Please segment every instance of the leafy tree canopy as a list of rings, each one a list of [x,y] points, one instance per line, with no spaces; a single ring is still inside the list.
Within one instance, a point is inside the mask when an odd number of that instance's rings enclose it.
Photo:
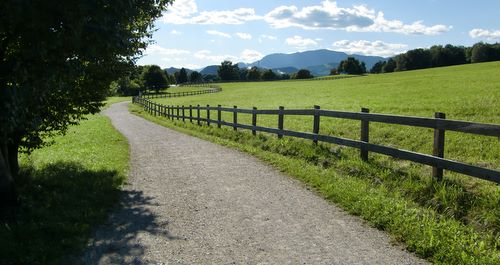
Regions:
[[[230,61],[223,61],[220,66],[218,70],[218,75],[221,80],[226,81],[230,81],[239,80],[240,77],[239,72],[239,68],[237,64],[232,65],[234,64]]]
[[[92,1],[70,0],[61,1],[47,0],[22,1],[16,0],[2,0],[0,8],[0,206],[7,204],[14,193],[13,183],[18,169],[17,156],[19,148],[30,150],[42,145],[44,137],[59,132],[64,132],[70,124],[75,124],[87,114],[98,112],[113,80],[117,80],[128,69],[133,65],[141,49],[145,48],[151,35],[154,19],[159,18],[171,0],[114,0]]]

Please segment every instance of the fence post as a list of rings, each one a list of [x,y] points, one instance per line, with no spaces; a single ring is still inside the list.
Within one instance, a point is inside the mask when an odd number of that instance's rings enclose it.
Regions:
[[[185,122],[185,108],[183,104],[182,107],[182,121]]]
[[[369,141],[369,121],[365,120],[361,120],[361,141],[364,142],[368,143]],[[368,151],[363,147],[361,147],[360,150],[360,156],[363,161],[367,161],[368,159]],[[369,109],[367,108],[361,108],[361,112],[364,113],[369,113]]]
[[[279,107],[278,120],[278,128],[281,132],[283,129],[284,117],[283,113],[284,107],[282,106]],[[278,137],[280,140],[283,136],[282,134],[278,132]]]
[[[218,128],[221,128],[221,106],[219,103],[217,111],[217,124]]]
[[[207,111],[206,109],[207,113],[206,115],[207,119],[207,126],[210,126],[210,105],[207,104]]]
[[[189,105],[189,119],[192,124],[192,117],[193,119],[192,110],[192,105]]]
[[[170,106],[171,110],[171,120],[174,120],[175,113],[174,112],[174,106],[172,106],[174,105]]]
[[[316,105],[314,105],[314,111],[313,128],[313,133],[317,135],[319,134],[320,124],[320,116],[319,114],[320,106]],[[318,143],[317,136],[313,141],[313,143],[317,145]]]
[[[436,129],[435,128],[434,133],[433,155],[434,156],[438,156],[436,157],[444,158],[444,154],[445,134],[445,130],[440,129]],[[433,167],[432,173],[432,177],[438,181],[441,181],[443,177],[443,169],[438,167]],[[437,112],[435,114],[435,118],[438,119],[446,119],[446,117],[445,113]]]
[[[237,131],[237,114],[236,109],[237,111],[237,106],[233,106],[234,110],[233,111],[233,130],[236,131]]]
[[[200,127],[201,124],[200,117],[200,106],[198,103],[197,108],[197,123]]]
[[[257,122],[257,114],[256,112],[257,108],[255,107],[253,107],[252,116],[252,127],[253,125],[252,131],[252,133],[255,137],[256,133],[256,129],[255,129]]]

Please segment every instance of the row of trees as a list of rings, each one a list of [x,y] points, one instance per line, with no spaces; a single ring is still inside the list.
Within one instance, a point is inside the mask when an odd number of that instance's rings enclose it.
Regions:
[[[380,61],[375,64],[370,71],[372,73],[386,73],[390,72],[412,70],[455,65],[493,61],[500,60],[500,43],[488,44],[481,42],[470,47],[454,46],[449,44],[444,46],[440,45],[436,45],[426,49],[414,49],[402,54],[400,54],[386,61]]]
[[[291,75],[287,74],[277,73],[270,69],[260,69],[254,66],[248,69],[246,68],[240,69],[237,64],[234,64],[230,61],[224,61],[218,69],[218,80],[227,81],[257,81],[261,80],[266,81],[276,80],[299,79],[303,79],[312,78],[310,71],[306,69],[302,69],[295,73]]]

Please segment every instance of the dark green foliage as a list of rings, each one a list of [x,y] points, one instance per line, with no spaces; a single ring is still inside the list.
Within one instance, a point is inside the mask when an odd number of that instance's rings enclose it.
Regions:
[[[146,67],[144,73],[143,71],[142,79],[144,86],[145,90],[153,90],[157,92],[160,90],[168,87],[168,81],[167,77],[165,73],[159,66],[155,65],[151,65],[151,66]]]
[[[69,125],[78,123],[86,114],[98,112],[104,99],[109,92],[109,86],[112,81],[124,76],[137,59],[141,49],[145,49],[151,35],[154,20],[159,17],[171,1],[167,0],[135,0],[125,1],[119,0],[91,1],[69,0],[65,1],[45,0],[22,1],[14,0],[3,0],[0,9],[0,181],[0,196],[14,191],[13,184],[17,169],[17,153],[20,147],[24,150],[31,150],[42,145],[45,137],[65,131]],[[4,205],[4,200],[0,197],[0,208]]]
[[[250,68],[247,72],[247,80],[255,81],[260,79],[261,75],[261,73],[258,68],[254,66],[255,67]]]
[[[202,76],[199,72],[195,71],[194,71],[192,72],[191,72],[189,80],[192,83],[198,83],[202,82]]]
[[[255,66],[251,68],[250,68],[247,73],[246,79],[249,80],[253,81],[260,80],[261,76],[261,74],[260,70],[256,67]]]
[[[188,82],[188,77],[187,72],[185,68],[181,68],[176,77],[176,80],[178,84],[182,84]]]
[[[298,72],[293,75],[293,79],[308,79],[313,78],[313,75],[311,75],[310,71],[306,69],[300,69]]]
[[[348,57],[347,59],[340,62],[338,69],[339,72],[349,74],[358,75],[366,73],[366,68],[364,62],[361,62],[353,57]]]
[[[269,81],[277,79],[277,75],[270,69],[267,70],[262,73],[261,79],[264,80]]]
[[[428,68],[432,66],[431,59],[431,52],[427,49],[415,49],[399,55],[394,58],[397,64],[396,72],[397,71],[414,70],[419,69],[423,69]]]
[[[396,67],[397,67],[396,62],[393,58],[389,58],[385,64],[382,68],[382,72],[385,73],[390,73],[395,71]]]
[[[220,80],[227,81],[232,81],[239,80],[240,77],[239,72],[239,68],[237,64],[234,64],[230,61],[223,61],[220,66],[218,70],[218,76]]]
[[[380,61],[378,62],[371,68],[370,73],[375,74],[382,73],[383,70],[382,70],[386,64],[386,61]]]
[[[330,71],[330,75],[339,75],[338,69],[336,68],[332,68]]]

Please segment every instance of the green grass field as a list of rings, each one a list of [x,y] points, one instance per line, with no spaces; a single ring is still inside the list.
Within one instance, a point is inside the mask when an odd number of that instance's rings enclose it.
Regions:
[[[357,150],[325,144],[315,148],[309,142],[287,138],[280,141],[274,136],[262,134],[254,139],[248,132],[234,133],[230,130],[220,130],[177,123],[165,122],[165,126],[170,126],[253,153],[314,187],[327,198],[341,205],[349,211],[362,216],[376,226],[391,232],[395,238],[405,242],[409,249],[437,263],[496,263],[500,258],[498,249],[500,230],[500,190],[497,185],[446,171],[443,183],[435,183],[430,177],[430,167],[424,166],[371,153],[369,164],[359,161]],[[279,105],[290,109],[310,108],[314,105],[320,105],[322,109],[357,111],[366,106],[373,113],[380,113],[427,117],[433,117],[434,112],[445,112],[450,119],[500,124],[500,62],[488,63],[422,70],[338,80],[281,82],[237,83],[220,84],[224,90],[220,93],[179,98],[155,100],[162,103],[173,105],[209,105],[237,106],[243,108],[276,109]],[[461,133],[446,132],[445,157],[493,169],[500,170],[500,142],[498,138],[469,135]],[[370,123],[370,142],[431,154],[433,131],[428,129]],[[359,122],[324,118],[321,122],[321,133],[355,139],[359,139]],[[311,132],[312,128],[312,118],[286,117],[285,129]],[[258,125],[277,127],[277,116],[259,116]],[[250,115],[239,115],[239,122],[250,124]],[[470,244],[480,244],[481,251],[475,250]],[[232,121],[232,116],[228,114],[222,117],[227,121]],[[134,106],[133,111],[147,115]],[[381,206],[382,201],[390,206]],[[405,207],[398,213],[398,207]],[[301,168],[309,168],[307,173]],[[412,226],[422,226],[420,230]],[[460,238],[459,233],[467,236]]]
[[[106,220],[110,210],[118,200],[120,186],[124,183],[128,169],[128,144],[125,138],[113,128],[109,120],[101,115],[91,115],[79,125],[71,127],[66,135],[53,138],[54,144],[34,151],[31,155],[21,155],[21,173],[18,188],[21,196],[22,206],[16,223],[1,223],[0,232],[0,264],[72,264],[66,258],[78,254],[86,244],[93,227]],[[110,98],[109,103],[125,100],[127,98]]]

